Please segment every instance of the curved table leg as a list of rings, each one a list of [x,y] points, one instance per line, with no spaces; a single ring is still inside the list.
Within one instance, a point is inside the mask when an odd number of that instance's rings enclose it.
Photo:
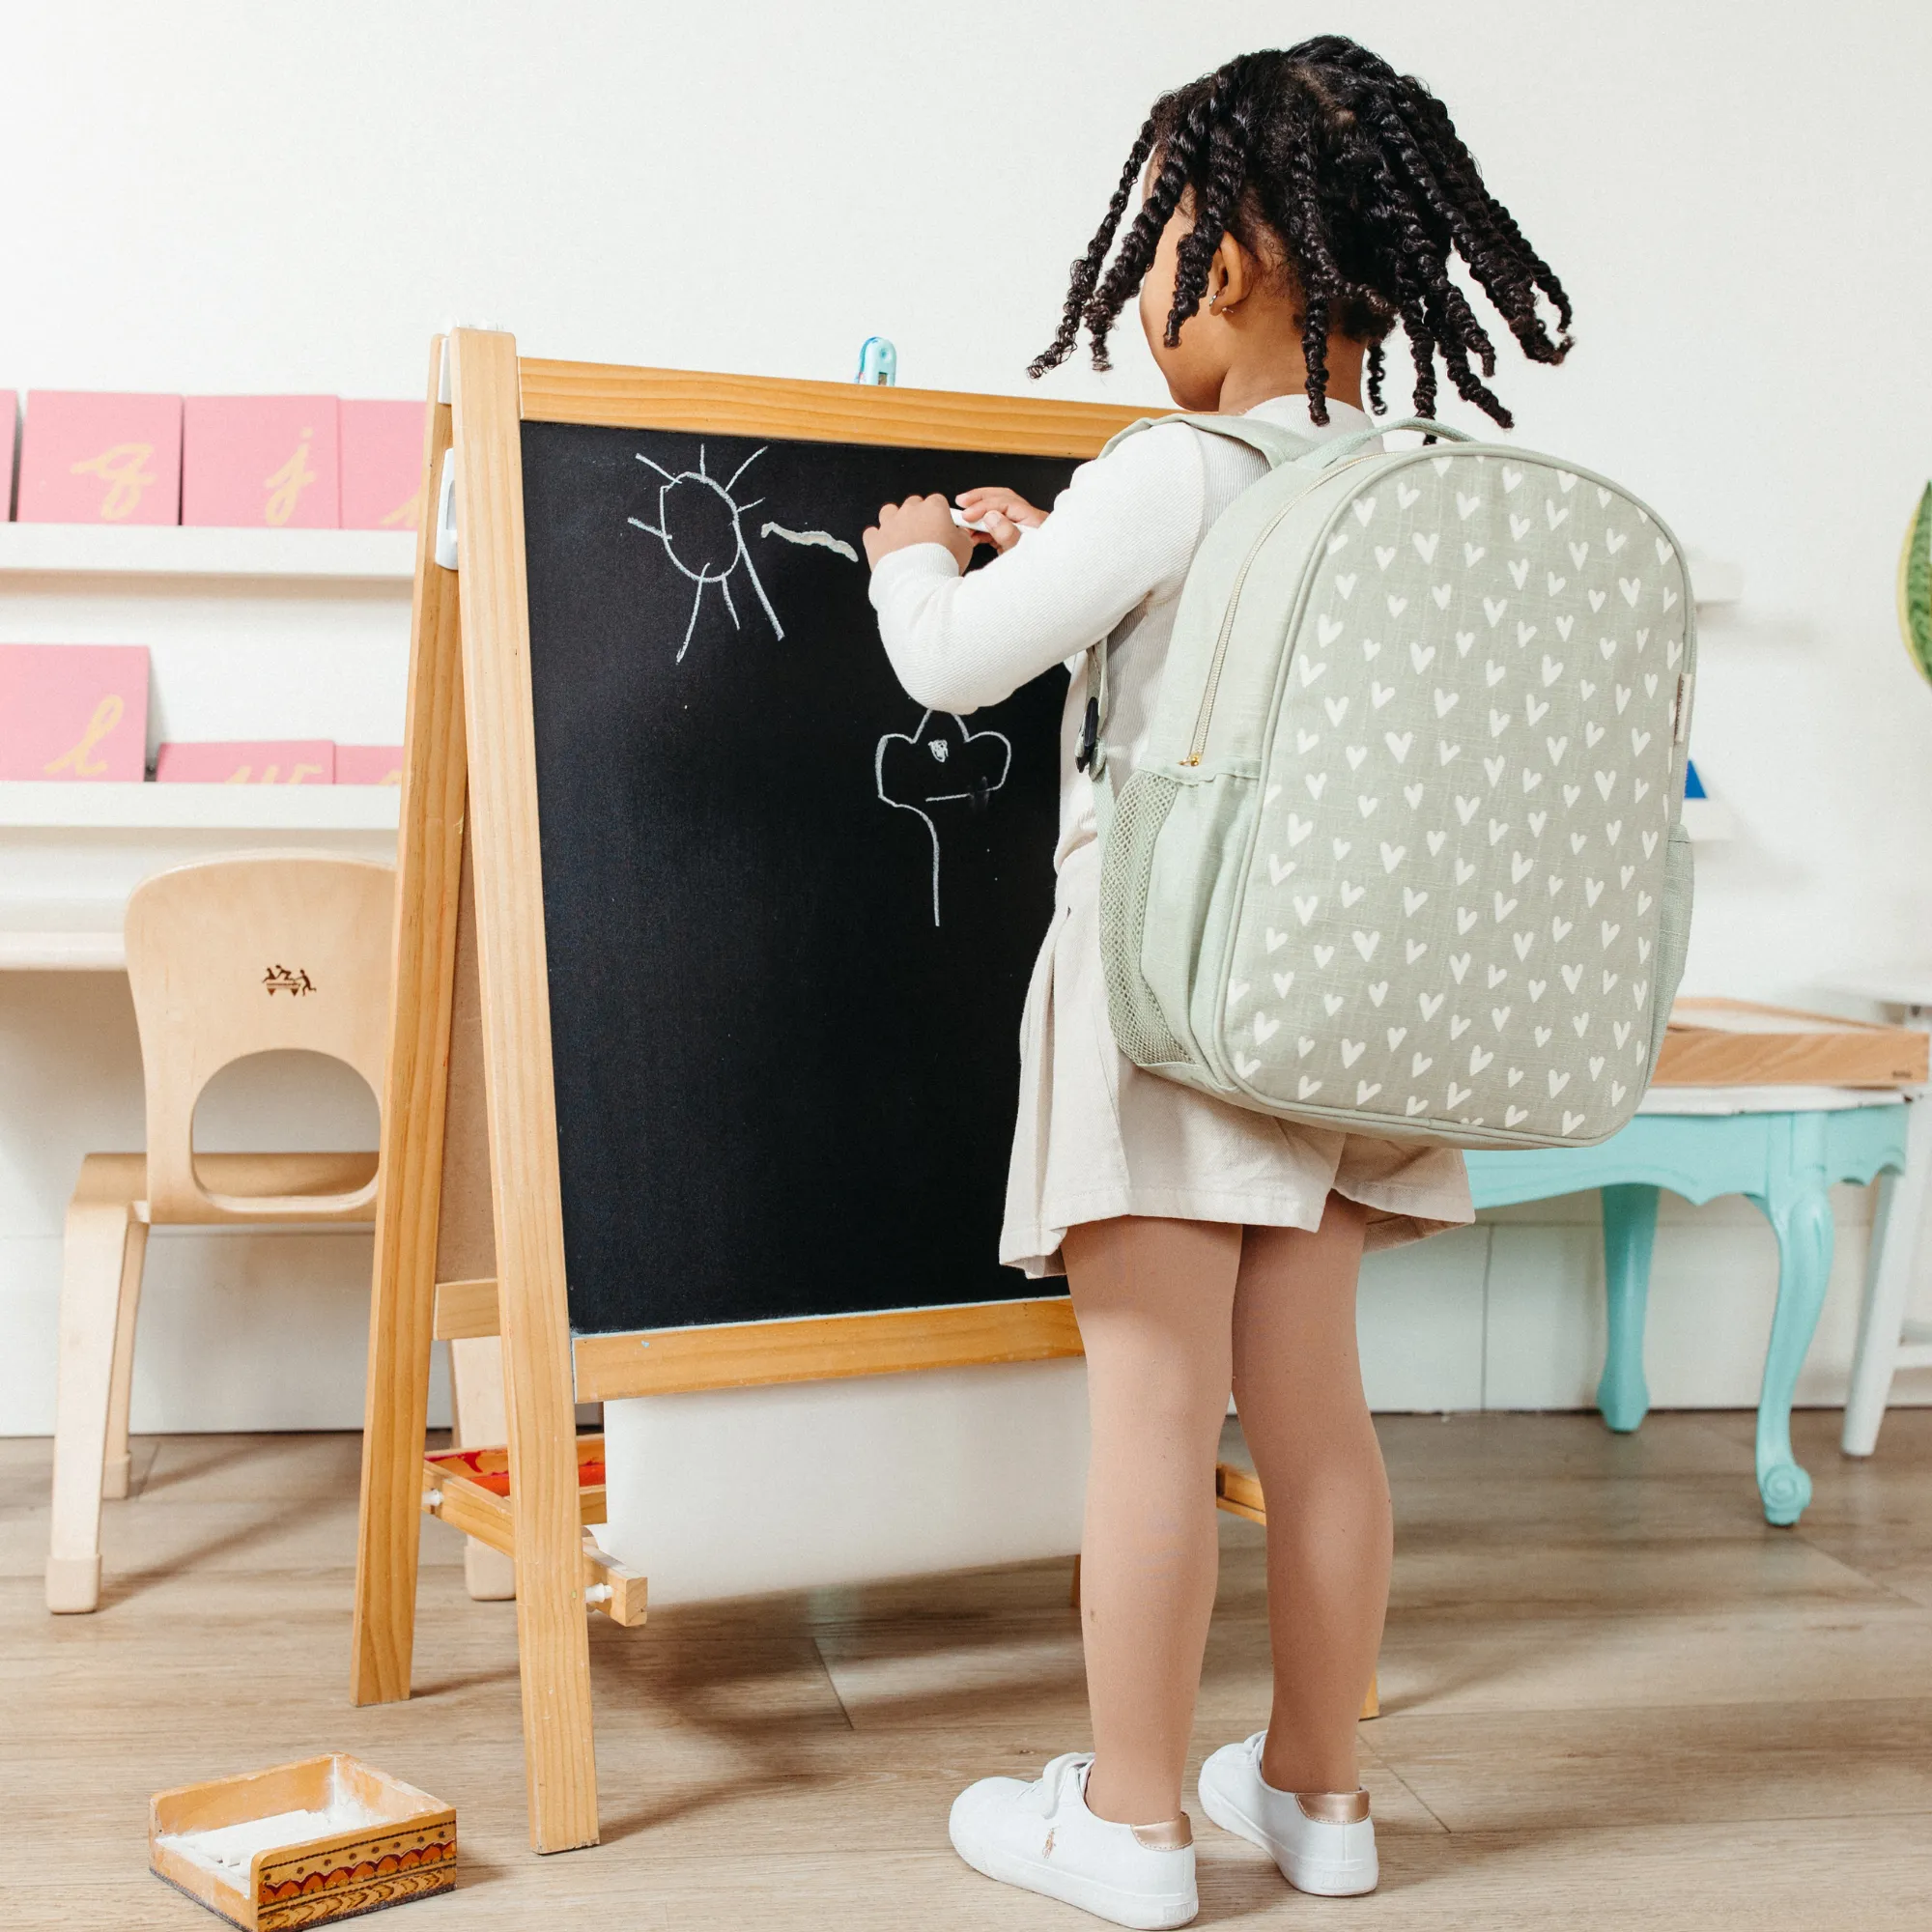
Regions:
[[[1629,1183],[1601,1188],[1606,1290],[1607,1340],[1605,1362],[1597,1392],[1598,1406],[1607,1427],[1618,1433],[1635,1432],[1647,1413],[1649,1399],[1644,1371],[1644,1339],[1648,1288],[1660,1192],[1656,1185]]]
[[[1812,1487],[1807,1472],[1796,1463],[1791,1447],[1789,1418],[1796,1382],[1812,1339],[1824,1300],[1832,1264],[1833,1228],[1823,1159],[1822,1116],[1795,1115],[1789,1118],[1789,1157],[1772,1172],[1768,1198],[1751,1197],[1771,1222],[1778,1241],[1780,1260],[1778,1293],[1767,1353],[1757,1421],[1755,1457],[1758,1483],[1767,1520],[1775,1525],[1794,1525],[1810,1500]]]

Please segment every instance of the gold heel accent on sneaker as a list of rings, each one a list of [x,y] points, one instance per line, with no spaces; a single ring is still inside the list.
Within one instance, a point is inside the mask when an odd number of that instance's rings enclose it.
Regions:
[[[1162,1851],[1176,1851],[1188,1848],[1194,1842],[1189,1816],[1184,1812],[1175,1820],[1150,1825],[1137,1825],[1130,1827],[1134,1839],[1142,1848]]]
[[[1311,1821],[1347,1825],[1364,1822],[1370,1818],[1370,1797],[1364,1788],[1351,1793],[1294,1793],[1294,1802],[1304,1817]]]

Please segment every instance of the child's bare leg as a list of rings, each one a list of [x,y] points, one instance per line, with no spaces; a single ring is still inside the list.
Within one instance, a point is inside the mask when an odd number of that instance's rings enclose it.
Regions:
[[[1355,1326],[1356,1283],[1365,1229],[1364,1209],[1331,1195],[1319,1233],[1251,1226],[1245,1233],[1234,1316],[1234,1378],[1236,1406],[1266,1505],[1268,1606],[1273,1665],[1273,1704],[1261,1773],[1278,1790],[1350,1792],[1357,1788],[1356,1723],[1380,1645],[1392,1560],[1392,1525],[1386,1477],[1361,1383]]]
[[[1134,1825],[1165,1822],[1181,1812],[1180,1791],[1218,1569],[1213,1471],[1231,1379],[1231,1314],[1243,1239],[1239,1226],[1125,1217],[1069,1229],[1064,1250],[1087,1359],[1092,1446],[1081,1564],[1082,1627],[1096,1755],[1085,1788],[1089,1808],[1099,1818]]]

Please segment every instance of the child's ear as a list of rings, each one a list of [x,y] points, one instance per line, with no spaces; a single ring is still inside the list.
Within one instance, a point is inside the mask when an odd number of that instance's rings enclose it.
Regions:
[[[1236,306],[1252,290],[1258,278],[1260,264],[1231,232],[1224,232],[1209,262],[1207,286],[1215,313],[1225,313]]]

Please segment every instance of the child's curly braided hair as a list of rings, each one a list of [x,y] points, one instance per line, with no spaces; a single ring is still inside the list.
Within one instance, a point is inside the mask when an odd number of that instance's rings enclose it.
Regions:
[[[1438,355],[1458,393],[1506,428],[1514,419],[1481,378],[1494,373],[1494,346],[1447,270],[1452,251],[1458,253],[1531,360],[1560,363],[1571,346],[1572,305],[1559,281],[1488,188],[1442,103],[1421,84],[1343,36],[1321,36],[1291,48],[1247,54],[1158,100],[1138,136],[1098,232],[1075,264],[1058,334],[1029,370],[1037,378],[1070,355],[1085,325],[1095,368],[1108,368],[1107,337],[1123,305],[1141,285],[1171,214],[1188,197],[1195,224],[1179,245],[1167,345],[1201,305],[1210,260],[1225,231],[1294,280],[1301,304],[1311,417],[1326,423],[1326,344],[1331,328],[1369,345],[1368,400],[1382,411],[1383,339],[1399,322],[1407,334],[1415,367],[1414,412],[1430,416],[1436,403]],[[1151,192],[1103,279],[1105,259],[1150,156],[1157,162]],[[1538,308],[1539,291],[1559,318],[1553,340]]]

